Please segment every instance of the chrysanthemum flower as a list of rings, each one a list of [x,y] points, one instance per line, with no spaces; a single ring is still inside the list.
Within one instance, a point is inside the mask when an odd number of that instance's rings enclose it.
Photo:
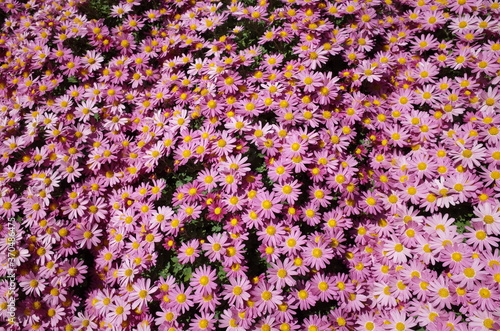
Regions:
[[[119,297],[116,297],[114,302],[109,305],[109,312],[106,316],[106,319],[113,325],[120,325],[123,321],[127,320],[131,308],[129,304],[123,299]]]
[[[481,224],[481,221],[484,226],[487,234],[499,235],[500,231],[500,210],[496,204],[485,203],[487,204],[482,204],[474,208],[474,214],[478,216],[472,219],[473,222],[477,222]]]
[[[179,249],[179,253],[178,257],[180,263],[193,263],[197,257],[199,257],[200,253],[198,249],[199,248],[199,244],[198,240],[192,240],[190,241],[182,244],[180,248]]]
[[[309,242],[304,249],[304,263],[317,270],[320,270],[326,267],[330,263],[329,259],[333,258],[333,249],[329,246],[327,242],[321,239],[317,242]]]
[[[282,260],[284,261],[279,260],[275,263],[271,263],[272,268],[270,270],[269,283],[275,285],[277,289],[281,289],[286,285],[290,286],[294,286],[296,282],[293,276],[298,275],[295,271],[296,267],[293,261],[289,259]]]
[[[280,291],[276,290],[273,286],[264,281],[260,281],[257,285],[252,291],[253,299],[255,303],[255,307],[262,313],[269,313],[275,310],[278,305],[282,303],[283,297],[280,293]]]
[[[206,295],[212,292],[216,289],[217,285],[215,282],[216,276],[215,270],[209,267],[205,266],[201,266],[194,271],[191,278],[190,282],[190,286],[191,286],[196,290],[200,290],[201,295]]]
[[[159,288],[155,286],[151,286],[151,281],[148,279],[139,278],[132,286],[134,290],[129,295],[129,299],[131,302],[131,309],[137,309],[142,312],[146,306],[148,301],[152,299],[151,295],[155,293]]]
[[[233,277],[229,278],[230,285],[224,285],[224,289],[226,293],[223,299],[227,300],[232,306],[233,304],[237,307],[242,308],[245,302],[250,299],[250,294],[249,292],[252,287],[250,283],[247,278],[241,277]]]

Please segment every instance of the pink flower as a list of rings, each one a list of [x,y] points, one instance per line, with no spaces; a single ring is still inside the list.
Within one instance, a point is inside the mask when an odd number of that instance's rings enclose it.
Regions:
[[[258,213],[263,217],[269,219],[274,218],[275,215],[281,211],[281,204],[279,198],[273,194],[266,191],[257,194],[255,201],[255,205],[258,209]]]
[[[30,272],[30,273],[22,278],[19,283],[20,287],[23,288],[24,293],[30,294],[41,295],[42,291],[44,290],[46,286],[44,283],[43,279],[39,276],[34,274],[35,273]]]
[[[143,311],[146,306],[147,308],[147,303],[152,300],[152,296],[159,288],[155,286],[151,286],[151,280],[147,279],[139,278],[132,286],[134,291],[130,293],[128,300],[131,301],[131,309],[137,309]]]
[[[276,309],[278,304],[279,305],[282,303],[283,297],[280,293],[280,291],[276,290],[273,286],[264,281],[260,281],[257,285],[252,292],[253,297],[253,301],[255,301],[255,307],[262,313],[270,313]]]
[[[234,305],[238,308],[243,308],[244,304],[250,297],[250,291],[252,287],[250,283],[247,278],[241,277],[230,277],[229,280],[230,284],[224,285],[224,293],[225,291],[224,299],[228,300],[229,304]]]
[[[203,295],[206,295],[211,293],[217,288],[217,284],[215,283],[216,277],[216,272],[212,268],[205,266],[201,266],[195,270],[192,274],[190,282],[190,286],[194,288],[195,290]]]
[[[192,240],[186,243],[183,243],[179,249],[179,255],[178,253],[179,262],[184,264],[185,263],[192,263],[194,262],[196,258],[200,256],[199,247],[199,242],[196,240]]]
[[[130,306],[126,301],[119,297],[116,297],[114,303],[109,304],[109,311],[107,315],[106,314],[106,319],[113,325],[120,325],[123,321],[127,320],[128,316],[130,313]]]
[[[333,252],[332,248],[328,244],[328,242],[321,239],[317,242],[308,242],[304,250],[304,263],[309,266],[317,270],[325,269],[330,262],[333,257]]]
[[[276,286],[277,289],[282,289],[286,285],[291,286],[291,287],[295,285],[296,281],[293,276],[297,275],[295,263],[291,260],[286,258],[284,261],[279,260],[275,263],[271,263],[271,267],[269,273],[269,283]]]
[[[485,227],[486,233],[490,235],[496,235],[500,234],[500,211],[497,204],[484,203],[474,208],[474,213],[477,217],[473,218],[472,221],[473,222],[481,224]]]
[[[92,225],[88,224],[83,224],[76,229],[74,239],[78,242],[80,247],[84,247],[88,249],[98,245],[100,241],[100,237],[102,236],[102,231],[97,224]]]

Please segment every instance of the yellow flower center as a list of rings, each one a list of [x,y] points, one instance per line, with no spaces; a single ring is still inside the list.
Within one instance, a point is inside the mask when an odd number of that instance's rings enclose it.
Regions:
[[[495,220],[494,219],[491,215],[485,215],[483,218],[484,223],[489,224],[490,224],[494,223]]]
[[[309,296],[308,292],[305,290],[300,290],[298,293],[298,297],[303,300],[308,298]]]
[[[491,291],[487,288],[481,288],[478,293],[483,299],[487,299],[491,297]]]
[[[272,293],[269,291],[264,291],[263,293],[262,291],[261,298],[266,301],[267,301],[271,299],[272,297]]]
[[[323,254],[323,251],[319,248],[314,248],[311,253],[313,257],[317,258],[321,258]]]
[[[458,252],[454,252],[451,256],[454,261],[456,262],[460,262],[462,259],[462,254]]]
[[[263,209],[269,210],[268,209],[272,208],[273,205],[271,201],[267,200],[266,200],[264,201],[263,201],[261,205]]]
[[[232,291],[234,295],[240,295],[243,291],[243,290],[240,286],[236,286],[232,289],[234,290]]]
[[[209,277],[204,275],[204,276],[201,277],[199,281],[201,285],[206,286],[209,282]]]

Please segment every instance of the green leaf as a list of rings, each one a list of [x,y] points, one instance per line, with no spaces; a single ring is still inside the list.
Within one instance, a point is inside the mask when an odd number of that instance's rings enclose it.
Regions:
[[[192,276],[192,268],[188,266],[189,267],[185,267],[182,271],[183,277],[184,282],[186,282],[190,280]]]

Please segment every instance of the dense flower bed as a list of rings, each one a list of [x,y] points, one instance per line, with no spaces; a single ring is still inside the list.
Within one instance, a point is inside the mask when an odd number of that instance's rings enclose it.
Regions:
[[[7,237],[7,219],[16,218],[16,324],[11,330],[309,330],[500,330],[500,254],[497,248],[500,236],[500,91],[500,4],[497,0],[235,1],[1,1],[0,6],[0,172],[1,238]],[[0,325],[8,326],[6,261],[0,269]],[[2,262],[7,255],[7,241],[1,241]]]

